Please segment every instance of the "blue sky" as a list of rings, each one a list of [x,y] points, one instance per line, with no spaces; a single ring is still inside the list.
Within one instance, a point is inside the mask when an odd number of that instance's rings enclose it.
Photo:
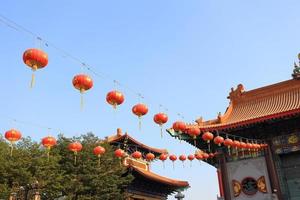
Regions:
[[[1,94],[0,131],[2,132],[14,126],[21,130],[24,136],[30,136],[37,140],[50,133],[47,129],[24,124],[16,124],[7,116],[60,129],[67,137],[91,131],[101,137],[113,134],[118,126],[139,140],[151,146],[165,148],[176,154],[189,154],[195,150],[184,142],[180,143],[166,134],[164,138],[160,139],[159,128],[152,122],[153,115],[159,111],[159,103],[167,107],[170,120],[165,127],[170,127],[178,118],[177,112],[182,114],[186,122],[191,122],[201,115],[206,119],[216,118],[218,112],[224,112],[228,103],[227,96],[230,89],[240,83],[244,84],[246,90],[289,79],[299,48],[299,33],[300,21],[299,12],[300,2],[295,0],[281,1],[277,0],[231,1],[167,0],[139,1],[135,0],[121,1],[16,1],[12,0],[1,3],[0,13],[22,25],[92,66],[98,73],[105,74],[105,78],[94,76],[94,88],[85,94],[85,110],[80,112],[80,96],[70,83],[75,74],[82,72],[81,66],[51,47],[43,47],[49,56],[49,65],[36,73],[36,84],[33,90],[29,90],[31,71],[23,64],[22,54],[25,49],[36,46],[36,40],[31,36],[15,31],[0,23],[0,64],[2,71],[0,82],[2,86]],[[177,163],[174,171],[169,161],[165,170],[158,161],[152,167],[155,172],[170,177],[190,181],[191,187],[185,194],[187,200],[205,199],[214,200],[218,192],[216,169],[205,164],[200,165],[195,162],[192,168],[188,167],[182,168],[181,163]],[[116,88],[125,93],[125,103],[115,113],[105,101],[106,93],[114,88],[113,79],[120,81],[123,85]],[[131,113],[131,107],[139,101],[136,92],[142,93],[145,97],[144,102],[149,105],[149,113],[143,120],[142,133],[138,129],[138,121]],[[58,130],[51,130],[52,135],[58,134]]]

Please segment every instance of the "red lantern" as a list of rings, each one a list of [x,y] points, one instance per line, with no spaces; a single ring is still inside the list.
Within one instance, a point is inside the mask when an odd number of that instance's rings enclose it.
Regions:
[[[119,158],[122,158],[124,155],[124,151],[121,149],[117,149],[116,151],[115,149],[114,155]]]
[[[207,160],[209,158],[209,154],[205,153],[202,154],[203,158],[203,159]]]
[[[247,144],[246,143],[241,141],[240,144],[240,148],[245,149],[247,148]]]
[[[187,159],[185,155],[180,155],[179,158],[180,162],[181,160],[184,168],[184,161]]]
[[[175,155],[170,155],[169,158],[172,162],[173,164],[173,170],[175,168],[174,163],[177,159],[177,156]]]
[[[148,107],[144,104],[138,103],[140,104],[135,104],[137,105],[133,106],[132,111],[137,117],[138,115],[139,121],[139,129],[141,129],[141,117],[147,114],[148,112]]]
[[[146,160],[149,161],[149,162],[154,160],[155,156],[153,153],[147,153],[146,156]]]
[[[33,72],[32,74],[31,85],[30,83],[31,88],[32,88],[34,84],[35,78],[34,72],[38,69],[44,68],[48,63],[48,55],[44,52],[42,50],[38,49],[30,48],[32,49],[27,49],[23,54],[23,60],[26,65],[31,68]]]
[[[226,138],[223,143],[225,147],[226,146],[228,148],[228,152],[230,156],[230,149],[233,144],[233,143],[232,139]]]
[[[195,158],[196,157],[192,154],[190,154],[189,156],[188,154],[188,159],[190,162],[190,167],[192,167],[192,162]]]
[[[191,127],[187,129],[187,134],[192,137],[194,141],[194,145],[196,146],[196,140],[197,136],[199,136],[201,132],[199,128],[195,126]]]
[[[124,102],[124,96],[121,92],[114,90],[115,91],[111,91],[107,94],[106,99],[106,101],[111,105],[112,105],[115,110],[116,108],[116,107]]]
[[[77,153],[81,151],[82,150],[82,146],[81,143],[77,142],[72,142],[74,143],[70,143],[68,146],[68,149],[73,152],[74,152],[74,163],[76,166],[77,157]]]
[[[47,152],[48,162],[49,160],[50,154],[50,150],[55,144],[56,146],[56,140],[55,138],[51,136],[48,136],[42,139],[42,144],[46,149],[47,147]]]
[[[5,132],[5,137],[11,144],[11,148],[10,155],[12,156],[13,149],[13,145],[16,141],[20,140],[22,136],[21,132],[15,129],[11,129]]]
[[[234,140],[232,146],[233,147],[237,148],[236,149],[240,148],[240,142],[238,140]]]
[[[174,130],[175,131],[180,133],[180,134],[184,132],[186,129],[186,124],[184,122],[180,121],[175,121],[177,122],[174,122],[172,127]]]
[[[154,117],[154,122],[160,126],[161,130],[161,138],[162,136],[162,128],[163,124],[165,124],[168,120],[168,116],[164,113],[157,113],[159,114],[155,114]]]
[[[83,108],[83,95],[85,92],[86,91],[92,88],[93,86],[93,81],[88,75],[82,74],[81,74],[74,76],[74,77],[72,81],[73,85],[76,89],[80,91],[81,95],[81,108]]]
[[[200,153],[196,153],[195,156],[196,159],[200,161],[201,160],[203,159],[203,155]]]
[[[214,138],[214,143],[218,145],[218,146],[222,146],[220,145],[224,142],[224,138],[220,136],[218,136]]]
[[[168,155],[165,153],[164,153],[160,155],[159,158],[163,163],[163,168],[165,168],[165,164],[164,163],[166,159],[167,161]]]
[[[142,156],[141,152],[137,151],[136,151],[130,155],[132,156],[132,157],[136,159],[140,159]]]
[[[101,157],[105,152],[106,151],[104,147],[100,146],[98,146],[93,149],[94,156],[95,154],[98,158],[98,166],[100,166],[100,159]]]
[[[206,132],[202,135],[202,139],[208,143],[210,143],[210,139],[211,141],[214,137],[215,136],[211,133],[207,131],[208,132]]]

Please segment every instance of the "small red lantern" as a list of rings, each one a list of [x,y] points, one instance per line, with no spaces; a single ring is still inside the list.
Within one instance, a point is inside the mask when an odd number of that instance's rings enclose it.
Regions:
[[[124,95],[121,92],[114,90],[112,91],[111,91],[107,94],[106,99],[106,100],[109,104],[113,106],[113,107],[115,110],[117,106],[123,103],[125,98],[124,99]]]
[[[240,149],[240,142],[238,140],[234,140],[232,146],[233,147],[237,148],[236,149],[236,151],[239,147]]]
[[[195,156],[196,159],[200,161],[201,160],[203,159],[203,155],[200,153],[196,153]]]
[[[167,161],[168,155],[165,153],[164,153],[160,155],[159,158],[163,163],[163,168],[165,168],[165,164],[164,163],[166,159]]]
[[[245,149],[247,148],[247,144],[246,143],[241,141],[240,144],[240,148]]]
[[[5,132],[5,138],[10,142],[11,146],[10,156],[12,156],[13,148],[14,143],[19,140],[20,140],[22,136],[21,132],[15,129],[11,129]]]
[[[173,164],[173,170],[175,167],[174,163],[177,159],[177,156],[175,155],[170,155],[169,158],[171,160]]]
[[[218,145],[218,146],[222,146],[220,145],[224,142],[224,138],[220,136],[218,136],[214,138],[214,143]]]
[[[203,159],[207,160],[209,158],[209,154],[205,153],[202,154],[203,158]]]
[[[175,131],[180,133],[180,134],[184,132],[186,129],[186,124],[184,122],[180,121],[175,121],[177,122],[174,122],[172,127],[174,130]]]
[[[130,155],[132,156],[132,157],[136,159],[140,159],[142,156],[141,152],[137,151],[136,151]]]
[[[148,112],[148,107],[144,104],[138,103],[140,104],[135,104],[137,105],[133,106],[132,111],[137,117],[138,115],[139,121],[139,129],[141,129],[141,117],[147,114]]]
[[[187,159],[185,155],[180,155],[179,158],[180,162],[181,160],[184,168],[184,161]]]
[[[68,149],[73,152],[74,152],[74,164],[76,165],[78,151],[79,153],[82,149],[82,147],[81,143],[77,142],[72,142],[74,143],[70,143],[68,146]]]
[[[101,157],[105,152],[106,151],[104,147],[100,146],[96,146],[93,150],[94,156],[95,154],[98,158],[98,166],[100,166],[100,159]]]
[[[124,151],[121,149],[117,149],[116,151],[115,149],[114,155],[118,158],[122,158],[124,155]]]
[[[155,156],[153,153],[147,153],[146,156],[146,160],[149,161],[149,162],[154,160]]]
[[[154,122],[160,126],[161,130],[161,137],[163,136],[162,133],[163,124],[165,124],[168,120],[168,116],[164,113],[157,113],[159,114],[155,114],[154,117]]]
[[[195,158],[196,157],[192,154],[191,154],[189,155],[188,156],[188,160],[190,161],[190,165],[192,168],[192,162]]]
[[[42,139],[42,144],[46,149],[47,147],[47,154],[48,160],[49,162],[50,152],[51,148],[55,145],[56,145],[57,142],[55,138],[51,136],[48,136]]]
[[[223,143],[225,147],[226,146],[228,148],[228,152],[230,156],[230,149],[233,144],[233,143],[232,139],[226,138]]]
[[[83,95],[85,92],[93,87],[93,81],[88,75],[82,74],[81,74],[74,76],[74,77],[72,81],[72,83],[75,88],[80,91],[81,95],[81,108],[83,108]]]
[[[202,135],[202,139],[207,142],[208,146],[208,151],[210,151],[210,141],[213,140],[214,136],[212,133],[207,131],[208,132],[206,132]]]
[[[26,65],[31,68],[33,72],[30,86],[31,88],[34,86],[35,78],[34,72],[39,69],[44,68],[48,63],[48,56],[46,53],[39,49],[31,48],[32,49],[27,49],[23,54],[23,60]]]
[[[196,146],[196,142],[197,136],[199,136],[201,132],[199,128],[195,126],[191,127],[187,129],[187,134],[192,137],[194,141],[194,145]]]

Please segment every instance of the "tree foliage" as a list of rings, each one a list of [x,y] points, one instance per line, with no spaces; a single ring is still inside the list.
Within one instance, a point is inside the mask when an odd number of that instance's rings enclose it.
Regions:
[[[50,160],[47,159],[47,149],[43,148],[39,143],[33,141],[29,138],[24,138],[15,145],[12,158],[10,155],[10,145],[0,136],[0,198],[7,199],[14,183],[18,183],[21,187],[34,182],[38,181],[41,193],[41,199],[50,200],[62,197],[68,200],[113,200],[124,199],[125,188],[129,185],[133,177],[126,173],[126,168],[120,165],[120,161],[114,157],[112,147],[108,144],[104,142],[100,142],[99,138],[91,133],[89,133],[78,138],[67,138],[62,135],[58,135],[57,145],[51,149],[50,156]],[[75,166],[74,162],[74,154],[68,150],[67,146],[70,142],[78,139],[82,143],[83,147],[82,151],[77,154],[77,162]],[[93,153],[93,147],[100,145],[106,149],[106,153],[101,157],[100,166],[98,163],[98,158]]]

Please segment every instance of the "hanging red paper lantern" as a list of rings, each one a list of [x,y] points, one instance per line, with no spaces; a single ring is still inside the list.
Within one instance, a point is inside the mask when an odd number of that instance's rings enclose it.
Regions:
[[[99,157],[103,155],[106,151],[104,147],[100,146],[98,146],[94,148],[93,151],[94,155],[98,156]]]
[[[234,140],[232,146],[233,147],[237,148],[236,149],[240,148],[240,142],[238,140]]]
[[[74,152],[74,163],[76,166],[77,157],[77,153],[81,151],[82,147],[81,143],[77,142],[72,142],[74,143],[70,143],[68,146],[68,149],[73,152]]]
[[[185,132],[186,128],[186,124],[184,122],[180,121],[175,121],[177,122],[174,122],[172,127],[174,130],[175,131],[180,133],[180,134],[184,132]]]
[[[195,158],[196,157],[192,154],[191,154],[189,155],[188,156],[188,160],[193,161]]]
[[[180,155],[179,158],[179,160],[183,162],[184,161],[187,159],[185,155]],[[170,159],[171,159],[171,158],[170,157]]]
[[[195,156],[196,159],[200,161],[201,159],[202,161],[203,157],[202,153],[196,153]]]
[[[242,149],[246,149],[247,148],[247,144],[246,143],[241,141],[240,144],[240,148]]]
[[[209,154],[205,153],[202,154],[203,158],[203,159],[207,160],[209,158]]]
[[[132,156],[132,157],[136,159],[140,159],[142,156],[141,152],[137,151],[136,151],[130,155]]]
[[[133,106],[132,111],[137,117],[138,115],[139,121],[139,129],[141,129],[141,117],[147,114],[148,112],[148,107],[144,104],[138,103],[140,104],[135,104],[137,105]]]
[[[230,156],[231,152],[230,154],[230,149],[233,144],[233,140],[228,138],[226,138],[223,143],[225,147],[226,146],[228,149],[228,153]]]
[[[114,155],[118,158],[122,158],[124,155],[125,154],[123,150],[122,149],[118,149],[114,151]]]
[[[34,72],[39,69],[44,68],[48,63],[48,56],[46,53],[39,49],[31,48],[32,49],[27,49],[23,54],[23,60],[26,65],[31,68],[33,72],[30,86],[32,88],[34,84],[35,78]]]
[[[174,163],[177,159],[177,156],[175,155],[170,155],[169,158],[171,160],[173,164],[173,170],[175,167]]]
[[[149,162],[154,160],[155,156],[153,153],[147,153],[146,156],[146,160],[149,161]]]
[[[165,124],[168,120],[168,116],[164,113],[158,113],[154,115],[154,122],[160,126],[161,130],[161,138],[162,136],[162,132],[163,124]]]
[[[85,92],[93,87],[93,81],[88,75],[82,74],[81,74],[74,76],[74,77],[72,81],[73,85],[76,89],[80,91],[81,95],[81,108],[83,108],[83,95]]]
[[[197,136],[199,136],[201,132],[199,128],[195,126],[191,127],[187,129],[187,134],[191,137],[192,137],[194,141],[194,145],[196,146],[197,145],[196,142]]]
[[[105,152],[106,151],[104,147],[100,146],[96,146],[93,150],[94,156],[95,154],[98,158],[98,166],[100,166],[100,159],[101,157]]]
[[[168,155],[165,153],[164,153],[160,155],[159,158],[163,163],[163,168],[165,168],[165,163],[164,163],[166,159],[167,161]]]
[[[48,137],[44,137],[42,140],[42,144],[46,149],[47,147],[47,154],[48,160],[49,162],[50,153],[50,149],[55,145],[56,145],[57,142],[55,138],[51,136],[46,136]]]
[[[220,136],[218,136],[214,138],[214,143],[218,145],[218,146],[222,146],[220,145],[224,142],[224,138]]]
[[[202,139],[208,143],[210,143],[210,142],[214,137],[214,135],[210,132],[206,131],[208,132],[206,132],[202,135]]]
[[[9,141],[11,145],[11,149],[10,154],[12,156],[13,149],[13,145],[16,141],[20,140],[22,136],[21,132],[15,129],[11,129],[5,132],[5,138]]]
[[[117,106],[123,103],[125,98],[124,99],[124,95],[121,92],[114,90],[112,91],[111,91],[107,94],[106,99],[106,100],[109,104],[113,106],[113,107],[115,110]]]

